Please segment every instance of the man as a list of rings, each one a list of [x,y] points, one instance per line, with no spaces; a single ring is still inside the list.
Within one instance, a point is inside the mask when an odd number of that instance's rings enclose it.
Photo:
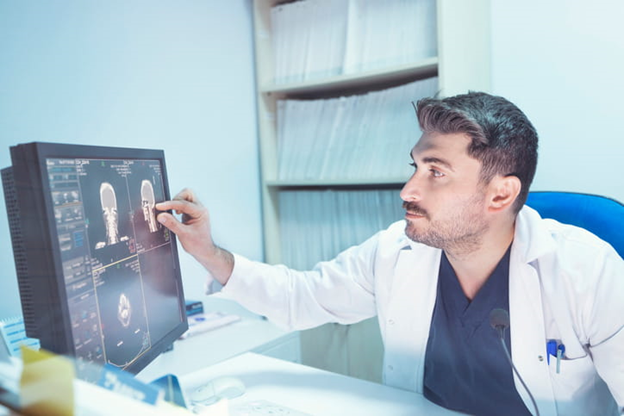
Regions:
[[[211,239],[208,212],[187,189],[172,200],[158,205],[159,211],[172,209],[183,214],[181,223],[168,213],[159,214],[158,220],[178,235],[183,246],[224,286],[224,293],[254,311],[291,328],[304,329],[329,322],[352,323],[377,315],[384,342],[384,383],[421,393],[441,406],[471,414],[528,414],[534,412],[531,397],[513,374],[496,331],[490,327],[490,312],[495,309],[509,310],[510,326],[504,335],[514,363],[534,397],[541,415],[604,415],[621,413],[624,403],[624,263],[612,247],[586,231],[541,218],[533,209],[524,206],[537,163],[537,133],[525,115],[514,105],[503,98],[481,93],[471,93],[443,99],[423,99],[417,103],[417,115],[423,134],[410,153],[415,171],[401,192],[406,219],[307,272],[253,262],[217,247]],[[547,345],[552,345],[559,354],[547,355]]]

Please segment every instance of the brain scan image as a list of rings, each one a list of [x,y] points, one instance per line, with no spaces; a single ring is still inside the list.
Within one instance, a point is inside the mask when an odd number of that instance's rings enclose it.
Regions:
[[[155,211],[155,201],[154,190],[151,182],[147,180],[143,180],[141,183],[141,201],[144,219],[148,226],[150,234],[151,233],[157,232],[160,225],[156,220]]]
[[[132,313],[132,307],[128,298],[123,292],[119,297],[118,310],[118,314],[117,316],[119,321],[122,325],[125,328],[129,327],[131,319]]]

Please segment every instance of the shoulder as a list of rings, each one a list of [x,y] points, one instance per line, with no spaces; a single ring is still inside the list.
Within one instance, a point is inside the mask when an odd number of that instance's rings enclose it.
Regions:
[[[526,262],[538,264],[542,272],[548,271],[548,274],[567,278],[572,283],[577,283],[583,286],[606,275],[612,276],[617,271],[621,272],[624,268],[624,262],[611,245],[585,229],[575,226],[561,223],[555,220],[541,218],[537,212],[525,206],[518,215],[516,227],[516,238]]]
[[[529,207],[525,206],[518,214],[516,222],[515,241],[520,245],[527,260],[530,261],[543,255],[556,252],[563,254],[569,253],[573,255],[582,254],[582,256],[612,252],[617,254],[611,245],[585,229],[572,225],[564,224],[553,219],[541,218],[538,212]]]

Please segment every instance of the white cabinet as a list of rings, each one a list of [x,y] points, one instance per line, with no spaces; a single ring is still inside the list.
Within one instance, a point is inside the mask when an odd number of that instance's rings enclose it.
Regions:
[[[368,94],[376,94],[432,77],[438,77],[437,93],[444,96],[475,90],[490,90],[489,27],[489,0],[308,0],[284,3],[273,0],[254,0],[254,11],[257,93],[262,186],[265,259],[270,264],[284,263],[293,268],[309,268],[313,256],[320,253],[316,260],[326,260],[348,245],[360,243],[362,230],[374,232],[402,217],[398,192],[409,175],[409,151],[420,135],[409,99],[404,101],[399,108],[388,114],[383,111],[398,102],[374,98],[350,105],[351,114],[363,114],[358,121],[350,115],[347,123],[334,105],[335,100],[347,101]],[[380,381],[382,348],[376,321],[371,320],[357,325],[344,327],[333,324],[301,333],[302,363],[376,381]],[[411,115],[396,122],[414,132],[407,142],[391,140],[399,134],[382,121],[406,109]],[[318,155],[337,141],[345,153],[335,161]],[[343,174],[326,175],[315,165],[326,163],[333,165],[345,161]],[[388,192],[395,194],[396,209],[382,209],[382,203],[362,203],[367,198],[382,201]],[[406,171],[397,170],[394,160],[404,159]],[[400,158],[381,156],[381,150],[395,152]],[[310,116],[296,121],[287,117],[302,113]],[[300,112],[283,110],[289,106],[305,106]],[[356,165],[346,160],[358,151]],[[301,171],[304,163],[311,164],[312,169]],[[350,229],[358,229],[360,234],[348,235]],[[301,143],[287,145],[293,138]],[[283,163],[293,163],[295,167],[285,167]],[[374,163],[376,174],[368,169]],[[300,168],[297,174],[285,173]]]

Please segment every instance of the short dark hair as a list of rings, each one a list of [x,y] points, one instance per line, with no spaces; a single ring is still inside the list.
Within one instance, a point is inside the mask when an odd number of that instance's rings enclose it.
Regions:
[[[418,101],[416,105],[417,115],[421,130],[425,133],[436,132],[444,134],[466,133],[472,140],[468,148],[468,154],[482,163],[480,179],[483,183],[489,183],[495,175],[512,176],[518,177],[521,183],[521,190],[515,202],[514,209],[516,214],[526,201],[531,183],[534,177],[537,161],[538,136],[534,127],[523,112],[515,105],[505,98],[481,92],[471,92],[446,98],[425,98]]]

